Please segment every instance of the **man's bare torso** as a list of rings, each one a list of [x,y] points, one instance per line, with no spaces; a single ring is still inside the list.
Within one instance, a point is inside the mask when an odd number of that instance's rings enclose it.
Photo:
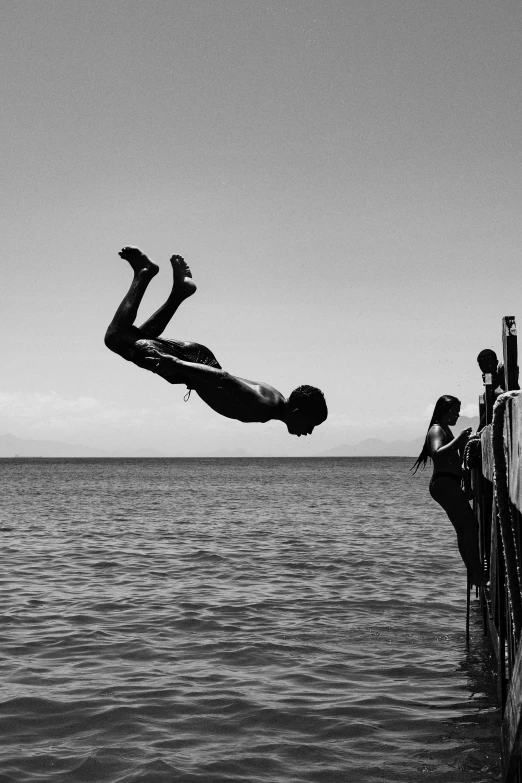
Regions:
[[[246,423],[265,423],[270,420],[281,418],[285,405],[285,398],[279,391],[266,383],[253,381],[235,376],[223,370],[182,361],[164,355],[156,351],[151,352],[159,357],[156,362],[152,359],[150,369],[172,384],[181,383],[194,390],[205,403],[220,415]],[[147,352],[150,358],[151,349],[147,346]]]
[[[216,412],[226,417],[246,423],[258,422],[263,423],[275,418],[279,418],[279,413],[284,406],[285,400],[282,394],[272,387],[265,383],[252,381],[223,373],[224,377],[223,381],[205,382],[192,386],[199,397]]]

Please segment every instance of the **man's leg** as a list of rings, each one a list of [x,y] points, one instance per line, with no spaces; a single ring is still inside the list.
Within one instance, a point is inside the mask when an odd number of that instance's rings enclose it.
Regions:
[[[176,311],[182,302],[187,298],[194,294],[197,288],[195,283],[192,279],[192,275],[188,266],[182,257],[177,255],[173,255],[170,260],[173,268],[173,287],[168,299],[150,318],[138,328],[144,337],[153,338],[159,337],[163,332]]]
[[[107,330],[105,337],[105,343],[110,349],[126,358],[131,358],[136,340],[142,336],[133,325],[137,315],[138,309],[146,289],[151,280],[159,270],[158,266],[149,260],[137,247],[124,247],[119,253],[120,257],[128,261],[134,272],[134,277],[129,290],[118,308]]]

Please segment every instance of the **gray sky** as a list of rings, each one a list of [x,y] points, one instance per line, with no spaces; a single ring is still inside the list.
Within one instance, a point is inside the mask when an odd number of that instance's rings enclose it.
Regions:
[[[0,37],[4,187],[1,208],[4,281],[0,292],[3,324],[0,429],[22,437],[52,438],[117,450],[145,447],[181,454],[240,448],[259,454],[312,454],[358,437],[409,438],[424,432],[430,407],[442,393],[456,394],[471,413],[481,388],[475,356],[485,346],[499,351],[502,315],[522,316],[521,272],[522,222],[521,136],[522,12],[518,0],[165,0],[40,0],[3,3]],[[303,382],[324,390],[331,416],[309,439],[290,437],[283,424],[245,425],[218,417],[195,396],[183,403],[184,386],[173,387],[110,353],[103,345],[104,331],[131,280],[130,268],[116,254],[125,243],[138,245],[162,266],[141,307],[143,321],[171,290],[169,255],[180,252],[191,266],[200,290],[176,315],[165,335],[207,343],[228,371],[272,384],[286,394]]]

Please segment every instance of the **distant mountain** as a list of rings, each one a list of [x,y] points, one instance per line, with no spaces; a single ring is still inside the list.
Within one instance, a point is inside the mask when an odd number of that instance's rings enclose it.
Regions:
[[[124,455],[118,455],[114,453],[81,445],[65,443],[60,441],[23,439],[7,433],[0,433],[0,458],[17,457],[72,458],[77,457],[82,458],[108,458],[118,456],[125,456],[142,458],[163,457],[161,453],[153,449],[147,448],[138,449]]]
[[[375,438],[369,438],[354,444],[342,444],[321,453],[317,456],[342,457],[369,456],[393,456],[416,457],[418,456],[423,446],[425,436],[424,435],[409,441],[403,440],[398,440],[390,442]],[[458,425],[454,429],[454,433],[456,434],[468,427],[472,427],[475,432],[479,423],[478,417],[463,417],[459,419]]]
[[[93,457],[104,458],[124,456],[141,458],[159,458],[169,456],[152,448],[128,449],[119,454],[113,450],[107,451],[86,446],[49,440],[22,439],[8,433],[0,433],[0,457]],[[320,453],[316,456],[336,457],[367,456],[397,456],[416,457],[421,451],[424,439],[423,435],[411,440],[397,440],[389,442],[376,438],[367,438],[355,444],[342,444]],[[243,458],[255,456],[242,449],[228,449],[224,448],[193,456],[216,458]],[[470,425],[475,431],[479,422],[478,417],[461,417],[454,430],[455,434]]]
[[[368,438],[354,445],[345,444],[335,447],[323,452],[317,456],[336,457],[345,457],[366,456],[370,457],[389,456],[399,456],[416,457],[420,453],[424,440],[423,436],[410,441],[398,441],[388,442],[374,438]]]
[[[152,448],[127,449],[123,452],[106,451],[85,446],[49,440],[23,439],[7,433],[0,433],[0,458],[27,457],[40,457],[55,458],[78,457],[109,458],[113,457],[162,458],[168,456]],[[238,458],[252,456],[242,449],[221,449],[205,454],[196,455],[202,457]]]
[[[22,439],[7,433],[0,433],[0,457],[106,457],[111,456],[106,452],[84,446],[69,444],[57,441],[45,440],[36,440]]]
[[[463,430],[468,427],[472,427],[473,431],[475,432],[479,425],[479,416],[471,417],[461,416],[458,421],[457,426],[453,430],[455,435]]]

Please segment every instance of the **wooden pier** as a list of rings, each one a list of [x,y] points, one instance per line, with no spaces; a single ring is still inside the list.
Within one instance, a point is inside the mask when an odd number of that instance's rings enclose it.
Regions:
[[[498,694],[502,709],[502,739],[503,779],[505,783],[522,783],[522,646],[520,639],[522,624],[522,394],[519,390],[516,325],[514,317],[504,317],[502,324],[503,357],[504,367],[490,366],[483,366],[484,392],[480,400],[481,423],[485,425],[477,438],[471,440],[466,448],[465,459],[466,472],[473,496],[473,506],[479,522],[480,547],[481,555],[489,573],[490,586],[479,591],[485,633],[489,636],[496,660]]]

